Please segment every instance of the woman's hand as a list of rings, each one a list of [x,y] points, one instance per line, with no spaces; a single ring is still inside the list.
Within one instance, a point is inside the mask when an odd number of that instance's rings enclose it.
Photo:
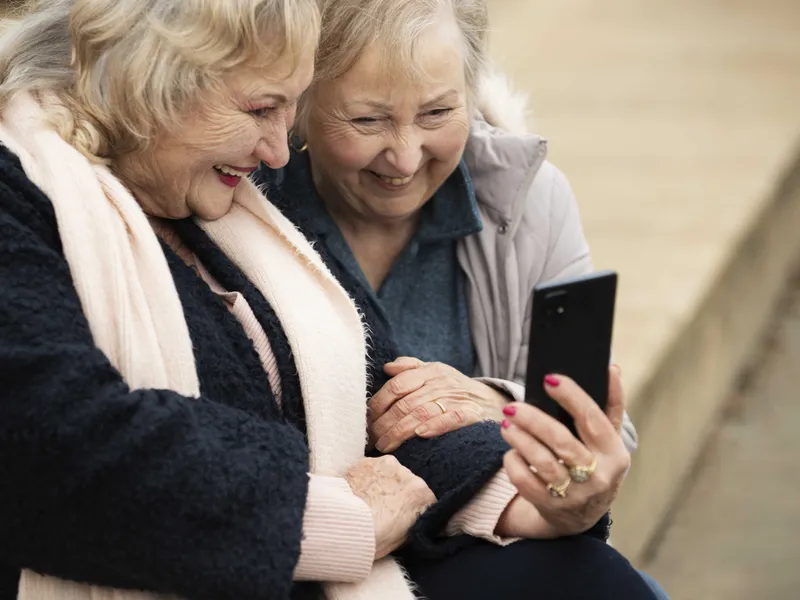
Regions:
[[[368,429],[371,443],[381,452],[391,452],[413,436],[434,437],[490,418],[492,408],[498,415],[508,400],[502,393],[482,383],[465,376],[457,370],[441,363],[425,363],[416,358],[402,357],[384,366],[385,372],[392,377],[373,397],[368,404]]]
[[[393,455],[377,458],[363,458],[348,470],[345,477],[353,492],[368,504],[372,512],[375,527],[376,545],[375,560],[379,559],[391,553],[405,542],[409,531],[419,517],[436,499],[433,493],[425,482],[399,463]]]
[[[520,403],[506,406],[507,421],[503,422],[503,436],[512,447],[504,459],[504,466],[511,482],[517,487],[522,498],[528,501],[552,528],[542,527],[540,522],[525,524],[513,515],[531,512],[523,505],[517,506],[502,525],[506,535],[526,534],[533,524],[534,530],[542,533],[535,537],[549,537],[581,533],[589,529],[609,510],[630,465],[630,456],[624,446],[620,433],[625,404],[619,369],[613,366],[610,370],[609,398],[606,413],[573,381],[565,376],[548,376],[544,383],[546,392],[573,416],[580,439],[576,438],[567,427],[535,407]]]

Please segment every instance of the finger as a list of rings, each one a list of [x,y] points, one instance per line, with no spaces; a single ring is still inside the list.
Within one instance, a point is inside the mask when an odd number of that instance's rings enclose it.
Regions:
[[[417,408],[445,395],[438,381],[424,381],[423,386],[397,399],[379,418],[369,421],[370,432],[376,439],[382,437],[402,420],[413,413]],[[438,416],[443,411],[434,405],[437,409],[430,416]]]
[[[368,401],[369,417],[371,421],[375,421],[383,415],[401,398],[420,389],[426,382],[428,375],[426,367],[422,367],[405,371],[393,377]]]
[[[605,413],[601,410],[597,403],[570,378],[562,375],[549,375],[545,378],[544,387],[547,394],[568,412],[573,417],[576,429],[582,441],[590,450],[604,452],[611,451],[613,446],[617,442],[619,437]]]
[[[626,405],[624,389],[622,383],[620,366],[612,365],[609,370],[609,391],[606,409],[606,415],[617,433],[621,432]]]
[[[412,410],[413,411],[403,418],[397,421],[394,425],[384,432],[380,434],[373,432],[377,439],[375,446],[380,452],[392,452],[409,439],[416,436],[415,430],[423,423],[428,421],[433,418],[443,416],[440,407],[436,404],[432,402],[423,402]]]
[[[446,400],[440,400],[447,408],[447,412],[438,416],[433,417],[420,425],[415,429],[415,434],[420,437],[427,438],[437,437],[444,434],[482,421],[483,417],[481,411],[476,407],[471,406],[457,407],[450,407]]]
[[[425,365],[426,363],[417,358],[409,357],[400,357],[384,365],[384,372],[391,377],[393,377],[407,370],[418,368]]]
[[[556,484],[564,481],[570,476],[566,467],[558,462],[558,457],[544,444],[538,439],[519,427],[505,421],[502,430],[503,438],[526,462],[533,471],[543,482]]]
[[[516,403],[507,406],[505,410],[506,419],[512,426],[504,430],[504,436],[512,436],[514,440],[524,436],[536,439],[546,446],[555,457],[562,460],[567,466],[590,465],[594,459],[594,455],[565,425],[533,406],[522,403]]]
[[[538,477],[534,474],[529,465],[516,450],[511,449],[504,456],[503,463],[504,469],[511,483],[515,486],[523,498],[536,505],[538,505],[545,496],[546,492],[546,484]]]

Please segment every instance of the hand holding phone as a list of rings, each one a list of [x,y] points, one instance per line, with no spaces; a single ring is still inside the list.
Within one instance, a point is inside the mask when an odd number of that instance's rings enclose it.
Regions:
[[[566,425],[577,436],[572,417],[545,392],[543,382],[548,374],[561,374],[571,378],[605,411],[609,385],[609,368],[618,275],[611,271],[602,271],[577,278],[536,286],[533,297],[526,385],[526,400]]]

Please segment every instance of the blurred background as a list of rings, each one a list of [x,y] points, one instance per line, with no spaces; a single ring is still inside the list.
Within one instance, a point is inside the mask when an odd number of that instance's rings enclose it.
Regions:
[[[619,270],[621,278],[614,355],[623,368],[631,412],[642,441],[614,511],[613,543],[635,563],[659,579],[674,600],[800,599],[800,570],[794,565],[800,549],[800,237],[800,0],[488,0],[492,19],[492,54],[496,65],[529,98],[529,128],[550,139],[550,159],[568,175],[577,195],[597,266]],[[0,0],[0,14],[13,3]]]
[[[637,565],[658,578],[674,600],[800,599],[800,570],[795,566],[800,547],[800,283],[800,106],[800,0],[488,0],[492,21],[492,53],[496,64],[529,99],[529,127],[549,139],[550,159],[567,174],[576,192],[597,266],[621,272],[614,355],[623,368],[631,413],[642,440],[614,512],[613,543]]]

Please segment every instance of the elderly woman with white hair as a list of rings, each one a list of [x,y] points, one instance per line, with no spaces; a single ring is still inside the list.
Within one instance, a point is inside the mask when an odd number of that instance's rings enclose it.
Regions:
[[[590,585],[591,553],[581,555],[582,567],[568,561],[561,552],[561,543],[572,544],[611,504],[627,470],[628,452],[636,446],[636,431],[624,412],[619,368],[612,366],[609,411],[605,414],[568,379],[554,375],[542,382],[548,393],[578,418],[579,437],[523,401],[532,291],[536,284],[591,272],[592,266],[575,199],[563,174],[546,160],[546,144],[539,136],[526,135],[519,102],[486,67],[488,21],[486,0],[322,0],[322,30],[313,83],[300,100],[289,165],[278,170],[266,165],[256,175],[274,203],[302,230],[362,309],[377,336],[393,340],[392,359],[383,368],[390,380],[370,399],[370,440],[380,452],[391,452],[418,438],[433,438],[487,419],[503,420],[503,436],[513,448],[505,457],[505,472],[488,483],[482,494],[509,499],[508,508],[491,532],[472,527],[469,533],[505,548],[464,551],[442,563],[406,564],[425,595],[436,599],[448,587],[455,598],[532,597],[551,593],[560,598],[634,597],[633,593]],[[503,539],[506,519],[514,520],[521,511],[540,524],[519,537],[560,540],[538,545],[543,556],[537,568],[524,543]],[[530,595],[514,595],[520,581],[497,571],[501,558],[532,571]],[[573,478],[572,465],[594,471],[587,480]],[[460,572],[457,594],[450,578]],[[660,598],[664,591],[644,576]]]

